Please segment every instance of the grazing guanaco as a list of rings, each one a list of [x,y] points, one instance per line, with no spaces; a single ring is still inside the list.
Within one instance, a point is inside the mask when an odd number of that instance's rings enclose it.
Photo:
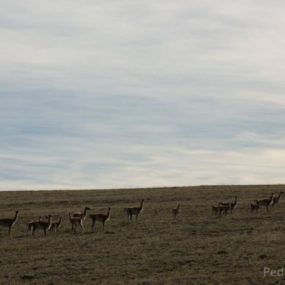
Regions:
[[[92,224],[91,226],[93,233],[95,230],[96,221],[97,222],[101,222],[103,227],[103,232],[104,230],[104,225],[106,221],[110,220],[111,216],[111,208],[108,208],[107,213],[108,214],[93,214],[89,215],[90,219],[92,220]]]
[[[284,194],[284,192],[280,192],[278,196],[274,196],[273,198],[272,205],[273,208],[276,204],[277,206],[279,202],[279,199],[282,197],[280,196]]]
[[[58,221],[54,222],[54,221],[52,222],[50,230],[54,232],[57,232],[58,228],[61,226],[62,222],[62,217],[59,217]]]
[[[50,229],[52,224],[52,218],[50,214],[47,221],[43,221],[43,220],[31,222],[28,225],[28,231],[32,230],[32,234],[34,237],[34,233],[37,231],[42,230],[44,233],[45,236]]]
[[[0,219],[0,226],[5,227],[3,228],[8,228],[8,232],[9,236],[11,234],[11,230],[13,226],[17,223],[18,219],[19,210],[18,212],[18,210],[15,212],[15,216],[12,218],[6,218]]]
[[[173,208],[172,211],[173,218],[176,219],[180,212],[180,204],[178,203],[176,207],[177,208]]]
[[[257,200],[253,201],[256,203],[252,204],[251,205],[251,212],[255,212],[253,211],[258,212],[259,208],[259,204],[258,204]]]
[[[83,211],[84,212],[77,212],[72,214],[72,216],[76,218],[80,218],[84,221],[85,220],[87,215],[87,211],[91,209],[89,207],[85,207]]]
[[[72,230],[75,231],[76,231],[76,227],[79,226],[81,227],[81,230],[84,230],[83,221],[82,217],[75,217],[70,214],[72,213],[69,213],[69,219],[72,226]]]
[[[264,208],[265,206],[268,213],[269,208],[270,204],[271,206],[273,201],[274,195],[274,193],[272,193],[269,199],[256,200],[256,202],[259,206],[260,207],[264,206]]]
[[[136,218],[137,221],[139,214],[143,211],[144,203],[144,199],[142,199],[139,207],[126,208],[124,209],[127,214],[129,221],[132,221],[132,216],[134,215]]]
[[[228,207],[228,211],[229,209],[231,213],[232,213],[237,204],[237,196],[235,196],[235,198],[234,202],[230,203],[226,203],[220,202],[219,205],[224,207]]]

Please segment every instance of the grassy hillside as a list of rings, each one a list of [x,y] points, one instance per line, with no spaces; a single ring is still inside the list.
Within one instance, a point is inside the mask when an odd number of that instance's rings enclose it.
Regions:
[[[258,214],[249,212],[249,204],[255,199],[267,198],[273,192],[285,191],[285,186],[202,186],[196,187],[95,191],[50,191],[28,192],[0,192],[0,218],[13,216],[16,209],[20,211],[19,221],[15,226],[9,239],[6,229],[0,228],[0,284],[121,284],[206,284],[235,284],[240,285],[285,284],[285,277],[263,277],[264,266],[274,269],[285,267],[285,225],[284,221],[285,211],[285,198],[281,197],[279,207],[271,209],[268,214],[263,208]],[[112,207],[112,219],[106,223],[104,234],[100,223],[92,234],[89,217],[85,220],[85,232],[72,233],[67,213],[81,210],[88,205],[91,209],[90,213],[105,212],[107,207]],[[56,233],[50,233],[45,237],[41,232],[33,237],[28,233],[26,224],[32,220],[37,220],[39,216],[48,214],[60,215],[64,218],[63,227]],[[212,214],[211,206],[220,201],[231,201],[237,194],[239,205],[232,215],[217,217]],[[139,205],[140,199],[145,199],[145,208],[137,222],[129,223],[122,208]],[[182,205],[179,220],[174,221],[170,212],[178,201]]]

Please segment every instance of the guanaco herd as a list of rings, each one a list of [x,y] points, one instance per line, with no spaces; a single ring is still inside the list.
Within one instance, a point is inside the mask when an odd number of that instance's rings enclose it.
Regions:
[[[42,217],[41,215],[36,221],[32,221],[27,224],[27,230],[32,232],[33,237],[36,231],[42,231],[46,236],[48,231],[56,232],[62,223],[62,217],[57,217],[56,221],[54,220],[52,215]],[[82,212],[69,213],[69,219],[71,226],[72,231],[76,231],[77,228],[81,228],[81,230],[84,230],[84,222],[87,216],[87,211],[91,209],[86,206]],[[96,223],[101,223],[104,231],[104,226],[106,221],[110,220],[111,216],[111,208],[109,207],[106,214],[99,213],[97,214],[90,214],[89,217],[91,220],[91,227],[93,232],[95,231],[95,227]],[[126,212],[129,222],[131,222],[134,215],[137,221],[138,217],[143,210],[144,206],[144,198],[140,203],[139,207],[124,208],[125,213]],[[0,219],[0,226],[8,229],[9,236],[11,234],[11,230],[13,226],[18,222],[19,211],[17,210],[14,217],[10,218]]]
[[[285,193],[281,191],[277,196],[274,196],[274,193],[271,193],[270,197],[267,199],[255,200],[253,201],[255,202],[250,204],[250,211],[253,212],[258,212],[258,210],[262,207],[266,208],[267,213],[269,211],[269,207],[273,207],[278,204],[281,197],[281,196]],[[220,216],[223,214],[227,215],[230,211],[231,214],[236,207],[237,205],[237,196],[235,196],[235,198],[233,202],[219,202],[217,206],[212,206],[212,210],[215,215],[219,215]]]
[[[31,231],[33,237],[36,231],[42,231],[46,236],[48,231],[56,232],[62,224],[62,217],[57,217],[56,222],[51,214],[47,216],[43,217],[40,216],[37,221],[32,221],[27,224],[28,231]],[[267,213],[270,207],[273,207],[278,204],[281,197],[284,193],[280,192],[276,197],[273,192],[268,199],[254,200],[254,203],[250,203],[250,212],[257,212],[262,207],[266,208]],[[69,219],[71,226],[72,231],[76,231],[79,226],[84,231],[84,222],[87,216],[87,211],[91,209],[86,206],[82,212],[69,213]],[[233,213],[233,211],[237,206],[237,201],[238,199],[236,195],[233,202],[219,202],[216,206],[212,206],[212,212],[216,215],[226,215],[229,213]],[[106,221],[110,220],[111,216],[111,208],[108,208],[106,214],[98,213],[100,214],[90,214],[89,217],[91,220],[91,228],[94,233],[95,227],[96,223],[101,223],[104,231],[104,226]],[[129,222],[131,222],[134,215],[137,220],[144,207],[144,198],[140,203],[139,207],[123,208],[128,218]],[[12,227],[18,222],[19,211],[17,210],[13,218],[8,218],[0,219],[0,227],[8,228],[8,233],[10,236]],[[180,204],[178,203],[176,207],[172,209],[172,217],[176,220],[180,213]]]

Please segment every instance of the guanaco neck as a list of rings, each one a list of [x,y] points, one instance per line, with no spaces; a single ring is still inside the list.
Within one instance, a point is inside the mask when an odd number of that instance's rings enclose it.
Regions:
[[[109,219],[111,214],[111,208],[108,208],[107,217],[107,219]]]
[[[140,208],[141,211],[143,209],[144,201],[145,200],[142,200],[139,208]]]
[[[17,220],[18,216],[18,211],[16,211],[15,214],[13,221],[14,222]]]
[[[85,207],[83,214],[84,216],[85,217],[87,213],[88,208]]]

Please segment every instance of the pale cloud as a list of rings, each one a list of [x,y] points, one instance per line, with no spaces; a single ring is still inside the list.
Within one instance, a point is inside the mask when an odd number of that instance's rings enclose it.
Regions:
[[[33,160],[32,156],[25,157],[26,163],[22,164],[30,171],[25,171],[15,166],[7,169],[13,174],[8,180],[10,189],[42,189],[95,188],[107,188],[140,187],[167,186],[174,185],[179,186],[207,184],[242,184],[274,183],[281,183],[283,178],[283,169],[285,154],[283,149],[250,150],[241,152],[233,151],[196,149],[192,150],[170,146],[166,147],[132,147],[127,151],[120,151],[112,146],[111,151],[105,158],[106,152],[96,156],[96,161],[83,153],[69,157],[66,165],[61,169],[61,159],[52,159],[40,158],[37,166],[37,159],[34,160],[33,165],[29,165],[29,161]],[[4,179],[1,186],[2,190],[8,189],[5,186],[6,180]],[[16,171],[24,174],[22,178]],[[22,161],[17,158],[15,162]],[[3,174],[4,167],[1,168]]]
[[[284,51],[283,29],[285,19],[282,13],[285,5],[283,1],[194,1],[99,1],[81,0],[37,1],[33,0],[7,1],[0,0],[0,89],[0,155],[2,163],[0,169],[1,189],[102,188],[158,186],[200,184],[281,183],[285,141],[283,133],[285,120]]]

